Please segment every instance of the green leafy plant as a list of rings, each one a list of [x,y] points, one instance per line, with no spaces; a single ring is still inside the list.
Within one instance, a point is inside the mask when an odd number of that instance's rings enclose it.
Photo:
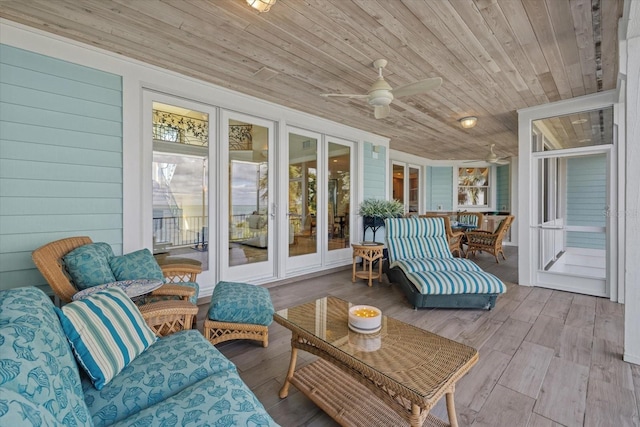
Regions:
[[[366,199],[360,205],[358,214],[364,217],[383,218],[392,218],[402,216],[404,213],[404,206],[400,201],[396,200]]]

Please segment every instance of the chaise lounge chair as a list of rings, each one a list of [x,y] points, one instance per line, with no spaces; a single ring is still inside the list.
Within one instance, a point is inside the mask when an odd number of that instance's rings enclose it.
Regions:
[[[386,240],[389,257],[385,265],[385,272],[392,283],[396,283],[402,288],[411,304],[416,308],[476,308],[489,309],[493,308],[498,295],[507,291],[502,281],[495,276],[484,271],[470,260],[453,257],[449,248],[445,223],[443,218],[396,218],[385,220]]]

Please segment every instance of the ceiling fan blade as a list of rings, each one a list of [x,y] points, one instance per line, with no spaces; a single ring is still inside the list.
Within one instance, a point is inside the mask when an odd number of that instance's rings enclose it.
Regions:
[[[438,77],[435,77],[400,86],[392,90],[394,97],[408,96],[423,93],[432,90],[437,89],[442,83],[442,78]]]
[[[360,98],[365,99],[363,98],[368,98],[368,94],[334,94],[328,93],[330,94],[320,94],[320,96],[325,97],[339,97],[356,98],[356,99]]]
[[[383,105],[379,106],[375,106],[374,115],[376,119],[380,119],[385,118],[389,115],[390,111],[390,107],[387,105]]]

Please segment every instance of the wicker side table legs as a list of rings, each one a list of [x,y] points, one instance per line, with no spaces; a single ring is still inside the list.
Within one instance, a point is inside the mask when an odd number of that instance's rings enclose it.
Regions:
[[[383,256],[383,244],[352,244],[353,252],[352,282],[355,282],[357,278],[368,280],[368,286],[371,287],[373,279],[377,279],[379,284],[382,276],[382,264],[381,260]],[[358,271],[357,268],[357,259],[358,257],[362,258],[362,270]],[[373,263],[378,260],[378,272],[373,272]]]

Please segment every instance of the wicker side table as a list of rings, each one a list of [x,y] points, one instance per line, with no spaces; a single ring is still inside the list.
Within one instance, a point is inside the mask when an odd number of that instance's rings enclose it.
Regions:
[[[373,272],[373,263],[377,260],[381,260],[383,256],[383,252],[384,244],[373,242],[366,242],[359,244],[352,244],[353,252],[352,282],[355,282],[357,278],[368,280],[368,286],[371,287],[373,279],[377,279],[379,284],[382,276],[382,262],[378,262],[378,272]],[[357,259],[358,257],[362,258],[362,270],[357,270]]]

